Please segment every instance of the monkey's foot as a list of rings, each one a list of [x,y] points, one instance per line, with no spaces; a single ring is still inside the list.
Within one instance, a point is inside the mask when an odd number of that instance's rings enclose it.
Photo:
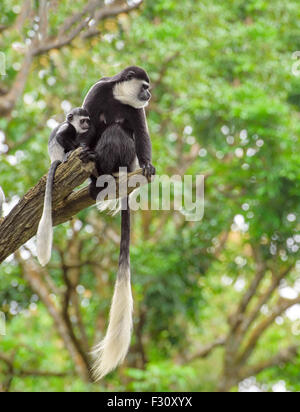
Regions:
[[[150,163],[148,164],[147,164],[142,167],[143,171],[143,175],[149,180],[152,179],[150,178],[156,174],[156,170],[154,166]]]

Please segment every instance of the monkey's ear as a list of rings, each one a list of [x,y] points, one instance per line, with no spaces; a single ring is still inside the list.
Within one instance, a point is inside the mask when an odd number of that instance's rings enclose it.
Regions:
[[[73,114],[69,114],[67,117],[67,119],[70,123],[72,121],[74,117]]]

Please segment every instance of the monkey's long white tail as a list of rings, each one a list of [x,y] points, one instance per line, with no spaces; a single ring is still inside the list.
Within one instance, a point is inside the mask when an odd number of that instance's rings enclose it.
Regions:
[[[130,242],[130,211],[128,205],[128,197],[121,201],[127,203],[127,210],[122,210],[122,229],[119,268],[110,313],[109,324],[105,338],[94,348],[93,353],[96,359],[93,367],[95,380],[99,380],[110,372],[123,362],[127,354],[131,341],[133,302],[131,287],[130,260],[129,254]]]
[[[60,165],[61,161],[56,161],[51,164],[50,169],[48,175],[45,194],[43,214],[40,221],[37,233],[37,254],[39,262],[43,266],[47,265],[51,258],[53,238],[52,210],[52,197],[53,185],[56,169]]]

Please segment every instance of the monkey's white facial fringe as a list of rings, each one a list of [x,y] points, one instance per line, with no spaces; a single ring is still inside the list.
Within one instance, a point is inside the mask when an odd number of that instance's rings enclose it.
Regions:
[[[53,237],[52,216],[52,212],[51,208],[44,208],[44,212],[38,227],[37,236],[37,254],[39,262],[43,267],[47,265],[51,258],[52,248]]]
[[[113,92],[115,99],[121,102],[121,103],[129,105],[136,109],[140,109],[146,107],[149,103],[144,101],[139,100],[138,96],[142,86],[144,82],[140,80],[136,79],[131,80],[122,82],[117,84],[114,88]]]
[[[116,282],[110,313],[109,324],[106,335],[102,342],[94,348],[92,353],[96,359],[93,368],[94,377],[97,381],[101,379],[110,372],[116,368],[119,364],[123,362],[127,354],[130,345],[133,320],[132,322],[133,302],[130,280],[130,267],[124,265],[119,268],[118,278]]]

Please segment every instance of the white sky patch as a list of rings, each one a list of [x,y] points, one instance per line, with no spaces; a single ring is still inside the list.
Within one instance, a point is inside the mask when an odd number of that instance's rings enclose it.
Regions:
[[[247,129],[246,131],[245,129],[241,131],[240,134],[240,139],[243,141],[248,139],[248,134]]]
[[[230,130],[228,126],[224,125],[221,129],[221,131],[226,137],[230,132]]]
[[[192,145],[196,143],[196,141],[195,137],[191,136],[190,135],[187,139],[187,143],[190,145]]]
[[[83,226],[83,224],[80,220],[76,220],[75,225],[74,223],[74,227],[75,231],[80,231]]]
[[[226,140],[229,145],[233,145],[235,142],[235,140],[233,136],[228,136]]]
[[[17,196],[13,196],[13,198],[8,202],[4,203],[3,207],[4,213],[5,216],[9,214],[13,208],[17,205],[20,200],[21,199]]]
[[[244,258],[240,256],[238,256],[235,258],[235,262],[238,266],[243,267],[247,264],[247,260]]]
[[[120,51],[121,50],[123,50],[125,46],[125,42],[123,41],[118,41],[116,44],[116,49]]]
[[[31,256],[30,252],[27,250],[23,248],[21,248],[20,251],[21,256],[23,260],[28,260]]]
[[[72,109],[72,105],[69,101],[65,100],[61,103],[62,111],[63,109],[65,113],[69,113]]]
[[[231,286],[233,282],[233,279],[230,277],[226,275],[223,275],[221,279],[222,284],[225,286]]]
[[[12,66],[15,71],[20,71],[21,67],[22,67],[21,63],[17,62],[15,62]]]
[[[250,148],[247,150],[247,155],[248,157],[252,157],[255,156],[256,152],[257,153],[256,149]]]
[[[79,295],[83,295],[85,292],[85,287],[81,285],[78,285],[76,288],[76,290]]]
[[[203,148],[203,150],[202,148],[199,152],[199,156],[202,157],[206,157],[207,155],[207,150]]]
[[[263,315],[267,316],[268,315],[270,311],[269,312],[269,307],[267,305],[263,305],[260,311]]]
[[[294,322],[292,326],[292,334],[295,336],[300,336],[300,320],[298,320]]]
[[[34,98],[33,94],[28,93],[24,95],[23,99],[25,104],[30,105],[32,105],[34,103],[35,99],[35,96]]]
[[[0,154],[4,154],[8,152],[8,148],[9,149],[7,145],[5,144],[0,143]]]
[[[240,278],[235,282],[234,287],[237,292],[242,292],[244,289],[246,285],[246,283],[245,279],[241,278]]]
[[[236,215],[234,219],[234,223],[232,226],[232,230],[235,231],[247,232],[249,228],[249,224],[246,223],[243,215]]]
[[[191,135],[193,132],[193,127],[189,126],[186,126],[184,130],[184,134],[189,135]]]
[[[273,385],[272,387],[272,391],[276,393],[284,393],[288,392],[287,390],[285,381],[279,381],[279,382]]]
[[[56,83],[56,78],[54,77],[50,77],[47,79],[47,83],[50,87],[55,85]]]
[[[30,250],[30,251],[33,256],[37,256],[36,243],[35,238],[30,239],[26,244],[25,243],[26,248]]]
[[[279,316],[280,317],[277,317],[275,321],[277,325],[282,326],[284,323],[284,318]]]
[[[296,221],[297,218],[295,214],[292,213],[287,216],[287,220],[292,223]]]
[[[48,129],[49,127],[52,131],[53,130],[60,124],[54,119],[49,119],[47,122]]]
[[[255,377],[251,377],[247,379],[246,379],[239,384],[239,392],[244,393],[259,393],[263,392],[263,390],[258,384]]]
[[[7,156],[7,161],[8,161],[10,165],[15,166],[18,164],[18,160],[16,156],[12,155],[8,155],[10,156]]]
[[[262,147],[264,146],[264,140],[260,139],[256,142],[257,147],[261,148]]]
[[[294,289],[299,295],[300,291],[300,278],[298,278],[295,282],[294,287]]]
[[[298,293],[297,292],[294,288],[287,286],[279,289],[279,294],[282,298],[290,300],[296,299],[298,297]]]
[[[292,308],[287,309],[286,314],[286,315],[290,321],[294,322],[300,320],[300,304],[298,304],[291,307]]]
[[[244,150],[241,148],[237,148],[235,151],[235,153],[236,157],[241,158],[244,156]]]
[[[94,233],[94,229],[92,225],[86,225],[85,230],[85,232],[90,234]]]

